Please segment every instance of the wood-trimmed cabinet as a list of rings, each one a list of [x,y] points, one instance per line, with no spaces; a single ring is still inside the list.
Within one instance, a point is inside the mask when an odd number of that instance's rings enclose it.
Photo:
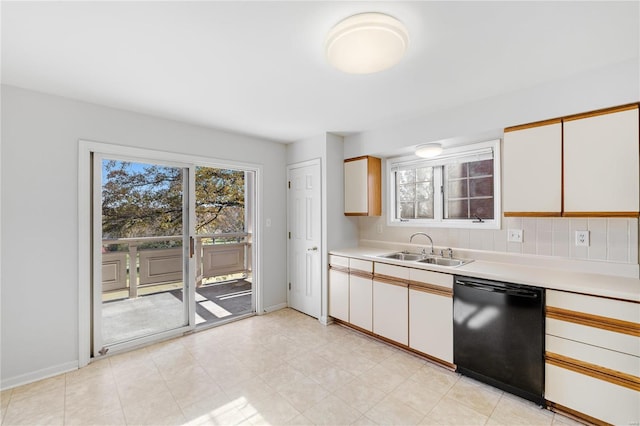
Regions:
[[[638,104],[631,104],[547,121],[505,128],[503,144],[503,204],[504,216],[622,217],[638,217],[640,213],[640,160],[639,115]]]
[[[505,129],[503,144],[503,207],[505,216],[560,216],[562,211],[562,123],[561,119],[547,121]]]
[[[349,258],[340,256],[329,255],[329,287],[328,312],[330,316],[342,321],[349,322]]]
[[[368,156],[363,156],[344,160],[344,214],[350,216],[380,216],[382,212],[381,158]]]
[[[349,322],[363,330],[373,332],[373,262],[356,259],[350,259],[349,288]]]
[[[408,298],[409,268],[379,263],[375,263],[373,282],[373,333],[406,346],[408,345]]]
[[[453,275],[417,269],[410,269],[409,302],[409,347],[445,363],[453,367],[453,285],[454,279]]]
[[[578,415],[593,423],[636,424],[640,423],[640,303],[630,302],[553,290],[546,290],[545,397],[552,407]]]

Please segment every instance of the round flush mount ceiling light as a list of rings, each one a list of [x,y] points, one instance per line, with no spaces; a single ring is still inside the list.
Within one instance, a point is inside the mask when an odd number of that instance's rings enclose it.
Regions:
[[[328,62],[336,68],[344,72],[354,74],[366,74],[378,72],[392,67],[400,61],[408,47],[408,33],[404,25],[396,19],[386,14],[371,12],[354,15],[343,20],[331,29],[326,40],[326,54]]]
[[[415,155],[425,158],[430,158],[435,157],[441,154],[443,149],[439,143],[429,143],[431,144],[426,144],[418,146],[415,152]]]

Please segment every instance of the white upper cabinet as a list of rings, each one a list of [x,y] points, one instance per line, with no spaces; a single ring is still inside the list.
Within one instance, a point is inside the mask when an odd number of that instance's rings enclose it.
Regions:
[[[639,124],[638,105],[622,108],[610,112],[589,114],[566,118],[564,122],[564,208],[565,216],[637,216],[640,210],[639,163]]]
[[[505,129],[503,151],[503,208],[505,216],[560,216],[562,208],[562,124],[561,119],[558,119]]]
[[[530,124],[512,127],[505,129],[503,148],[503,216],[621,217],[638,217],[640,210],[640,148],[638,103]]]
[[[344,160],[344,211],[345,215],[362,216],[381,216],[381,160],[378,158],[367,156]]]

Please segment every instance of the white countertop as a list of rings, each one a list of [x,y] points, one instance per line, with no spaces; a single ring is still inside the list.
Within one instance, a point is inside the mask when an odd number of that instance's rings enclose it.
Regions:
[[[477,260],[459,267],[447,267],[416,262],[388,259],[377,257],[377,256],[395,251],[386,248],[361,246],[361,247],[332,250],[330,254],[408,267],[435,271],[452,274],[537,286],[546,288],[640,302],[640,279],[581,272],[568,271],[550,268],[482,260]]]

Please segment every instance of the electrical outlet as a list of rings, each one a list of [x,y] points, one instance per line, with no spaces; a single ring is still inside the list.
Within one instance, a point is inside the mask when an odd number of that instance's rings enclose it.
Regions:
[[[376,225],[376,230],[378,234],[382,234],[383,232],[383,225],[380,223]]]
[[[522,243],[523,241],[523,230],[521,229],[509,229],[508,232],[508,242],[513,242]]]
[[[589,239],[589,231],[576,231],[575,234],[575,245],[578,246],[586,246],[588,247],[590,242]]]

